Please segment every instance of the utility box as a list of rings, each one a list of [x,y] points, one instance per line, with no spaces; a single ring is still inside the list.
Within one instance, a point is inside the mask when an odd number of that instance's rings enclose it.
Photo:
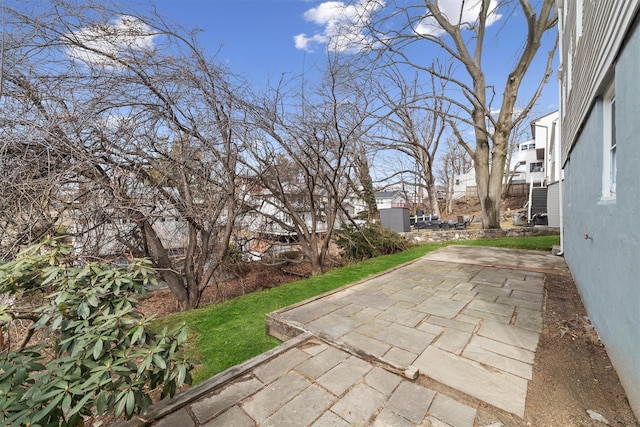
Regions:
[[[521,212],[516,212],[515,214],[514,212],[512,219],[514,227],[515,226],[523,226],[526,218],[526,215]]]
[[[387,209],[380,209],[380,217],[381,223],[383,227],[395,232],[410,232],[410,219],[409,212],[408,208],[389,208]]]

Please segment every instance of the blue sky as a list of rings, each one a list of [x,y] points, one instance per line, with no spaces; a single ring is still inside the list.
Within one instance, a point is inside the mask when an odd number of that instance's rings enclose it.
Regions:
[[[342,23],[339,18],[361,16],[362,9],[357,11],[368,0],[239,0],[148,0],[155,7],[161,15],[189,30],[195,28],[202,29],[197,38],[211,56],[217,52],[217,60],[228,65],[232,72],[246,76],[258,89],[268,81],[277,82],[284,73],[293,79],[304,72],[308,79],[311,71],[319,69],[326,63],[327,35],[339,40],[346,35],[352,41],[359,41],[357,31],[353,33],[353,22]],[[487,85],[496,85],[497,98],[491,109],[497,108],[507,74],[514,64],[513,52],[523,40],[524,20],[518,16],[518,7],[512,8],[516,12],[511,14],[508,6],[498,8],[488,29],[483,65],[487,79]],[[558,108],[558,85],[554,72],[543,92],[533,115],[543,115]],[[548,34],[534,64],[534,78],[525,81],[521,90],[522,94],[531,93],[536,88],[553,35]],[[440,53],[433,43],[423,42],[413,48],[412,56],[430,63]],[[440,8],[444,11],[452,9],[448,16],[459,16],[461,0],[439,0]],[[134,8],[147,0],[116,0],[114,1]],[[477,15],[470,11],[469,15],[462,14],[465,23],[473,21]],[[7,4],[35,5],[29,1],[7,0]],[[504,0],[490,0],[494,6],[517,3]],[[403,1],[399,4],[420,4],[420,2]],[[466,0],[465,5],[474,5],[479,2]],[[532,0],[533,5],[539,4],[540,0]],[[113,16],[113,22],[122,17]],[[433,30],[426,22],[425,28]],[[47,1],[40,6],[47,7]]]
[[[286,73],[291,80],[304,73],[307,80],[314,76],[313,71],[323,68],[327,58],[327,45],[328,40],[349,40],[352,46],[359,46],[359,42],[366,42],[358,28],[366,20],[369,2],[365,0],[340,1],[304,0],[150,0],[160,14],[188,30],[199,27],[198,39],[209,55],[217,54],[217,60],[224,63],[235,73],[244,75],[258,91],[269,81],[274,84]],[[487,31],[483,65],[487,85],[495,85],[497,97],[490,108],[497,110],[508,72],[515,63],[514,53],[522,42],[524,34],[524,20],[518,14],[517,2],[502,0],[490,0],[494,6],[505,3],[516,7],[498,7],[490,18],[492,24]],[[544,66],[547,51],[555,37],[555,33],[547,35],[533,66],[532,78],[525,81],[521,88],[522,99],[527,99],[537,86]],[[541,116],[558,108],[558,86],[554,71],[530,119]],[[411,56],[428,65],[442,53],[434,43],[422,42],[411,47]],[[440,0],[440,8],[450,16],[462,16],[463,22],[474,22],[478,11],[465,10],[460,14],[461,0]],[[146,0],[114,0],[134,8]],[[438,29],[423,20],[423,31],[436,35]],[[111,25],[120,25],[122,17],[114,16]],[[470,9],[479,2],[467,0],[464,4]],[[420,5],[420,1],[406,1],[399,3]],[[525,101],[521,99],[515,106],[523,106]],[[47,7],[47,2],[42,2],[41,7]],[[27,5],[33,4],[28,1],[20,4]],[[540,0],[533,0],[534,6]],[[16,0],[6,0],[12,4]]]
[[[246,76],[257,85],[263,85],[268,79],[277,80],[282,73],[290,73],[292,77],[322,64],[326,57],[326,44],[321,41],[330,30],[327,23],[331,24],[329,2],[309,0],[152,0],[160,13],[188,28],[201,28],[199,39],[211,55],[219,50],[217,58],[227,64],[232,71]],[[497,87],[502,87],[507,71],[513,65],[514,59],[503,53],[513,50],[522,39],[522,23],[513,26],[513,20],[505,24],[507,18],[499,15],[490,31],[485,52],[485,69],[489,81],[494,80]],[[558,108],[557,81],[554,73],[546,87],[534,113],[544,114]],[[307,41],[306,50],[296,46],[294,37],[302,33]],[[436,56],[436,52],[422,43],[420,54],[429,58]],[[523,91],[532,90],[537,83],[537,72],[536,81],[525,81]],[[546,50],[540,52],[536,66],[541,66],[546,56]]]
[[[278,79],[282,73],[300,74],[304,66],[308,67],[323,57],[323,49],[317,49],[314,54],[295,48],[294,36],[312,29],[313,25],[304,20],[303,15],[314,3],[298,0],[153,0],[160,13],[188,28],[196,27],[202,29],[199,39],[211,54],[219,50],[217,58],[225,63],[235,72],[243,74],[256,82],[263,82],[270,78]]]

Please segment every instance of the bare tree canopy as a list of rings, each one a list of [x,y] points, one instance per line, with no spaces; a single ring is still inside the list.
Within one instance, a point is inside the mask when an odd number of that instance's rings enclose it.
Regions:
[[[451,93],[445,97],[452,104],[448,122],[458,141],[473,158],[480,201],[483,212],[483,227],[488,228],[499,228],[499,205],[510,134],[514,126],[525,118],[538,99],[552,71],[552,63],[557,45],[557,34],[554,29],[558,18],[554,0],[543,0],[534,5],[527,0],[516,2],[499,2],[495,0],[464,1],[460,0],[415,2],[411,3],[392,1],[385,3],[375,0],[362,0],[357,2],[368,15],[362,18],[364,35],[370,42],[367,47],[385,59],[432,75],[446,81]],[[501,52],[503,64],[509,68],[502,83],[487,80],[485,57],[492,39],[501,35],[489,27],[508,18],[506,25],[521,29],[521,44],[515,51]],[[433,65],[433,58],[424,55],[419,48],[423,42],[437,51],[443,62],[454,68],[454,73],[445,73]],[[542,72],[537,77],[528,75],[543,43],[550,46]],[[538,79],[534,90],[525,94],[521,93],[521,85],[525,79]],[[474,142],[469,143],[464,136],[464,124],[472,129]],[[517,101],[525,107],[520,111],[513,110]],[[375,17],[371,17],[370,10],[376,10]],[[518,31],[512,30],[510,37]]]
[[[335,228],[345,221],[349,221],[349,215],[345,204],[352,193],[352,183],[355,179],[351,159],[360,153],[358,149],[364,135],[367,115],[357,102],[351,102],[344,90],[340,64],[330,61],[320,86],[309,88],[305,81],[302,91],[290,92],[283,86],[272,90],[255,103],[253,118],[259,131],[258,138],[252,148],[249,163],[259,186],[261,206],[258,207],[262,215],[266,232],[270,227],[294,236],[306,258],[311,264],[312,274],[321,273]]]
[[[411,176],[418,195],[417,200],[420,205],[428,198],[428,206],[420,206],[434,215],[441,216],[437,193],[435,167],[439,147],[446,128],[450,104],[444,96],[446,83],[431,76],[428,83],[421,82],[417,73],[410,81],[397,67],[387,67],[382,78],[387,82],[380,92],[382,100],[388,111],[379,123],[387,130],[376,138],[379,144],[386,149],[398,151],[411,160],[410,167],[394,171],[394,175],[402,177],[406,175]],[[421,196],[426,192],[427,197]]]
[[[238,193],[239,157],[247,135],[242,98],[246,85],[206,55],[193,35],[147,10],[140,14],[109,3],[59,1],[26,9],[5,9],[10,36],[5,51],[1,147],[8,156],[3,156],[3,180],[21,182],[23,186],[3,186],[11,203],[0,222],[9,247],[62,225],[72,238],[79,253],[86,256],[126,255],[149,256],[183,309],[198,306],[203,289],[214,281],[226,259],[240,206]]]
[[[454,137],[449,137],[446,141],[446,146],[445,151],[440,157],[439,162],[436,166],[436,171],[438,172],[439,178],[444,187],[445,213],[448,215],[452,213],[454,200],[459,197],[466,197],[466,182],[465,185],[465,194],[461,195],[455,194],[456,185],[460,185],[458,181],[466,174],[472,170],[472,162],[471,158],[464,148],[458,144]]]

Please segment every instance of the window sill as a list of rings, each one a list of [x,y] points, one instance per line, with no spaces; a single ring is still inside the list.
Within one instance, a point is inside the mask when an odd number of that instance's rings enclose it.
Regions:
[[[616,195],[614,192],[613,194],[606,196],[602,196],[602,197],[598,203],[600,205],[612,205],[616,203]]]

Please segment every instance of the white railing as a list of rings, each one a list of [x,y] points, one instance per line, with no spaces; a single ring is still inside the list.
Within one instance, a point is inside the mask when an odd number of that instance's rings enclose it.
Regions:
[[[439,217],[436,215],[428,215],[422,214],[424,215],[418,215],[411,217],[410,216],[410,221],[413,221],[413,223],[421,221],[429,221],[437,219]]]

